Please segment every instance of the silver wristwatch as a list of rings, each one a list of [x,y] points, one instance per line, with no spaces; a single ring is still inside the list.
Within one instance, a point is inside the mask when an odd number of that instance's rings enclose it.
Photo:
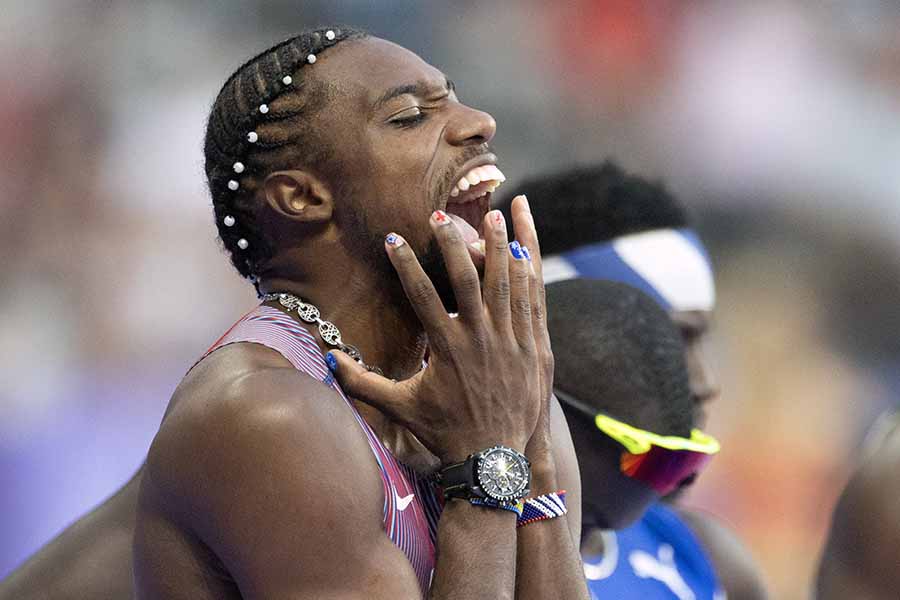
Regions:
[[[528,495],[531,476],[530,462],[523,454],[511,448],[497,445],[471,455],[463,462],[452,464],[440,470],[439,481],[444,491],[445,498],[479,499],[502,505],[514,505]]]

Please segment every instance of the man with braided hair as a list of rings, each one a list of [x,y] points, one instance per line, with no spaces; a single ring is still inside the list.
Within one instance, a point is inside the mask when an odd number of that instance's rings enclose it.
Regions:
[[[580,277],[618,281],[639,289],[657,302],[668,313],[682,334],[695,422],[701,428],[706,421],[706,408],[719,394],[702,351],[714,307],[715,291],[708,256],[697,235],[691,230],[687,215],[675,197],[659,184],[625,172],[612,162],[597,165],[571,168],[522,181],[521,188],[528,193],[544,255],[544,280],[548,284]],[[699,571],[715,574],[719,581],[707,580],[706,589],[715,589],[720,584],[730,600],[766,598],[765,586],[752,557],[733,533],[706,513],[656,503],[629,529],[615,533],[602,531],[621,524],[603,522],[586,510],[583,549],[596,560],[603,536],[617,539],[619,556],[625,556],[630,545],[649,528],[657,532],[661,544],[677,547],[695,546],[695,556],[707,556],[713,569],[697,566]],[[628,565],[611,565],[607,555],[604,570],[588,564],[585,569],[593,591],[621,594],[622,582],[627,577]],[[507,196],[494,204],[508,214],[512,200]],[[565,338],[554,340],[554,353],[565,353]],[[662,596],[648,596],[645,587],[635,589],[643,598],[676,597],[665,591]],[[590,491],[585,493],[585,504],[592,502]],[[678,492],[667,497],[671,502]]]
[[[564,417],[551,396],[553,363],[546,329],[540,254],[527,200],[517,198],[510,221],[489,208],[490,192],[505,179],[487,145],[496,130],[492,117],[460,103],[448,78],[404,48],[353,30],[333,28],[305,32],[250,59],[225,83],[210,114],[206,144],[206,170],[221,238],[240,274],[252,281],[264,301],[227,331],[188,373],[175,392],[142,471],[134,538],[134,570],[137,598],[588,598],[576,545],[580,524],[579,477]],[[542,516],[522,521],[522,502],[527,495],[549,504]],[[426,338],[429,345],[429,367],[422,369]]]

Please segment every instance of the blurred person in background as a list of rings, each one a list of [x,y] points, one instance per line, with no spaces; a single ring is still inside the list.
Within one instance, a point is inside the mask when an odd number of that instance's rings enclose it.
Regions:
[[[578,457],[582,480],[583,520],[581,550],[585,560],[585,571],[593,598],[712,600],[723,596],[715,570],[696,537],[671,509],[656,500],[692,482],[710,457],[719,451],[718,443],[695,428],[695,415],[681,334],[666,312],[649,296],[623,283],[589,279],[572,279],[547,285],[548,326],[553,344],[556,369],[555,393],[566,415]]]
[[[834,512],[830,531],[821,558],[817,579],[817,597],[821,600],[891,600],[897,598],[900,585],[900,500],[900,412],[887,415],[876,423],[861,451],[861,461],[842,493]]]
[[[900,324],[900,275],[896,245],[863,223],[848,224],[832,211],[766,208],[748,204],[744,207],[704,212],[697,226],[716,260],[717,286],[721,310],[716,325],[716,358],[722,358],[719,370],[728,391],[727,400],[712,416],[716,433],[727,450],[708,467],[700,484],[690,491],[690,501],[734,522],[764,566],[767,580],[778,590],[776,598],[807,598],[813,585],[835,504],[863,453],[859,447],[873,421],[885,410],[896,410],[898,374],[897,331]]]
[[[524,181],[521,187],[528,193],[544,255],[544,278],[546,283],[581,277],[619,281],[636,287],[658,302],[678,327],[683,339],[696,424],[702,427],[707,421],[706,406],[717,398],[719,392],[709,368],[704,349],[715,303],[715,287],[706,250],[690,226],[687,215],[678,201],[661,185],[627,173],[610,161],[600,165],[570,168]],[[733,533],[709,513],[678,507],[676,518],[687,526],[674,529],[672,535],[696,535],[707,553],[724,590],[733,599],[766,597],[763,578],[750,553]],[[508,195],[495,203],[501,210],[508,211],[512,200]]]

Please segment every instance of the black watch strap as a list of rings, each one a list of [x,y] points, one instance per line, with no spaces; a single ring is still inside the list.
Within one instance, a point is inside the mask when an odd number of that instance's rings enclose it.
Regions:
[[[479,498],[483,496],[476,493],[476,479],[475,472],[477,457],[473,454],[464,461],[449,465],[441,469],[440,473],[439,482],[443,490],[445,498]]]

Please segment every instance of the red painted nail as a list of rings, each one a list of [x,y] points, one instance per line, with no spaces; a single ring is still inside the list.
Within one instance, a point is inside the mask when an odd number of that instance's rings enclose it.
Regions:
[[[436,210],[432,215],[434,219],[437,223],[443,224],[449,221],[449,218],[446,213],[440,210]]]

